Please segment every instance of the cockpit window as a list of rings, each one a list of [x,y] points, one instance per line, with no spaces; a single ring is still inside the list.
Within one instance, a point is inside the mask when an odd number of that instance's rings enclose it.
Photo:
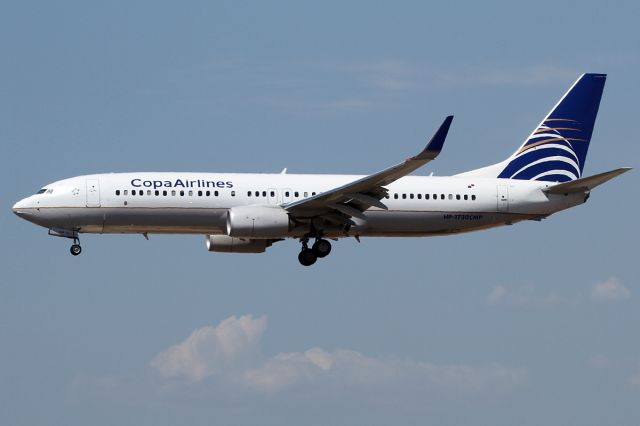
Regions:
[[[40,190],[35,193],[37,194],[42,194],[48,190],[45,188],[43,188],[41,189]]]
[[[46,194],[51,194],[53,191],[53,189],[48,189],[46,192]]]

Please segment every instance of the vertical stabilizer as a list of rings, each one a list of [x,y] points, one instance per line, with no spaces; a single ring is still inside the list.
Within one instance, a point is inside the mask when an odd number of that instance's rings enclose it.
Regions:
[[[582,174],[606,78],[606,74],[596,74],[588,73],[581,76],[566,93],[512,156],[498,164],[462,174],[510,179],[550,181],[555,182],[563,182],[579,179]]]

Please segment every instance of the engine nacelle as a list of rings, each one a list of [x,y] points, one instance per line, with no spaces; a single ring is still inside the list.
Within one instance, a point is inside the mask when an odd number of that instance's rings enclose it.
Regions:
[[[229,209],[227,216],[227,234],[232,237],[253,238],[282,238],[286,236],[290,228],[290,219],[288,213],[280,207],[252,206],[240,206]]]
[[[265,252],[266,248],[272,245],[272,241],[265,239],[250,239],[238,238],[222,235],[208,235],[207,237],[206,244],[208,251],[214,252],[235,253],[261,253]]]

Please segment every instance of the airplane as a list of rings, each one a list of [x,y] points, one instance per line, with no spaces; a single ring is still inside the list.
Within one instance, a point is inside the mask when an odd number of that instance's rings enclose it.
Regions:
[[[208,251],[232,253],[262,253],[274,243],[288,238],[300,240],[301,249],[297,257],[301,265],[309,266],[330,253],[333,248],[329,240],[353,237],[409,237],[446,235],[487,229],[528,220],[538,221],[554,213],[585,203],[593,188],[631,169],[624,167],[586,177],[582,175],[587,153],[606,78],[605,74],[582,74],[514,153],[499,163],[451,176],[408,176],[414,171],[437,157],[442,149],[454,116],[448,116],[422,151],[398,164],[370,175],[288,174],[285,170],[278,174],[145,172],[96,174],[74,177],[51,183],[13,206],[13,212],[20,217],[48,229],[50,235],[72,239],[71,254],[77,257],[82,251],[79,241],[80,233],[139,233],[148,239],[148,234],[204,234]]]

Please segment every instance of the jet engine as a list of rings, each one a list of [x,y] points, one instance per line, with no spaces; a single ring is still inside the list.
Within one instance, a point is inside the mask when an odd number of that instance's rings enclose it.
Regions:
[[[265,252],[266,248],[272,245],[272,240],[264,239],[259,239],[237,238],[224,235],[208,235],[207,237],[206,244],[208,251],[214,252],[237,253],[260,253]]]
[[[248,238],[281,238],[285,237],[290,229],[290,219],[288,213],[280,207],[254,206],[240,206],[229,209],[227,216],[227,233],[229,237]]]

